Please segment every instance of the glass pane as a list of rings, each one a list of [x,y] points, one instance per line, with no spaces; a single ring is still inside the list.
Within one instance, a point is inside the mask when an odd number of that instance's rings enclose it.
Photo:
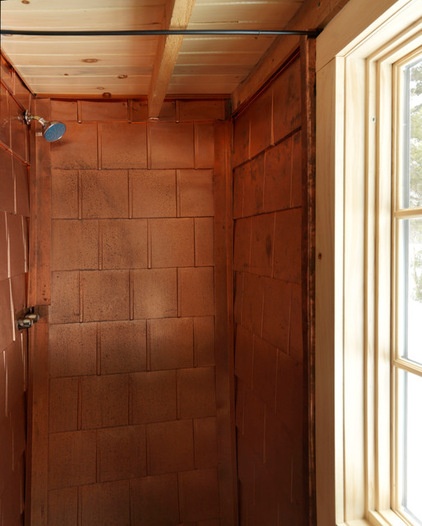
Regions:
[[[400,415],[399,451],[400,489],[400,501],[403,512],[410,515],[414,524],[422,524],[422,423],[420,406],[422,398],[422,378],[410,372],[400,371],[400,387],[399,394],[400,398],[399,407],[401,408]]]
[[[399,355],[422,365],[422,340],[421,335],[422,313],[422,218],[417,219],[401,220],[399,236],[400,242],[399,281],[400,300],[399,309]]]
[[[407,208],[422,207],[422,59],[420,56],[417,61],[405,68],[403,72],[405,78],[404,87],[405,101],[404,105],[403,126],[404,141],[403,148],[402,207]]]

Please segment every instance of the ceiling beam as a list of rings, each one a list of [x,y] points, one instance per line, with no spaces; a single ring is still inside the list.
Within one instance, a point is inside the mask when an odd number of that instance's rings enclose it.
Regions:
[[[177,59],[183,40],[183,35],[169,35],[164,38],[156,57],[148,97],[148,112],[149,118],[158,118]],[[185,29],[188,25],[195,0],[175,0],[170,18],[169,29]]]

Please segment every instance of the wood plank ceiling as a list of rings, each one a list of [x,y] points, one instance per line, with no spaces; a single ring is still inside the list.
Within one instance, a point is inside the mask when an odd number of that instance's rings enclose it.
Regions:
[[[38,96],[93,98],[101,97],[138,98],[148,97],[151,115],[157,112],[165,96],[229,96],[250,73],[266,52],[276,37],[266,35],[254,36],[212,35],[128,36],[41,36],[1,35],[1,51],[18,72],[31,91]],[[1,29],[58,31],[81,30],[105,31],[159,29],[284,29],[300,8],[304,0],[72,0],[68,2],[61,0],[1,0]]]

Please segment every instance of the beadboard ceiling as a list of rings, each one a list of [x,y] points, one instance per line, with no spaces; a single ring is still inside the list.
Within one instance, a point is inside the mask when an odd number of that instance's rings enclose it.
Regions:
[[[265,35],[253,36],[226,35],[116,36],[41,36],[2,35],[0,48],[33,93],[39,96],[147,98],[153,114],[154,107],[159,108],[165,96],[229,96],[250,73],[277,37]],[[81,30],[98,31],[168,29],[284,29],[302,5],[302,0],[37,0],[1,0],[1,29],[58,31]]]

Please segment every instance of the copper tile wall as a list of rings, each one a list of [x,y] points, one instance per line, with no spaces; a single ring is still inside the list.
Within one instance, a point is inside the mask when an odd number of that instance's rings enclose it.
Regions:
[[[23,113],[23,108],[28,106],[29,95],[14,72],[1,57],[0,70],[0,262],[0,439],[0,524],[10,526],[24,525],[24,503],[26,436],[27,346],[27,333],[16,330],[15,317],[22,313],[26,306],[26,286],[28,266],[28,232],[29,202],[28,179],[28,134],[27,129],[20,119]]]
[[[179,102],[166,104],[159,122],[146,122],[146,108],[140,103],[116,102],[51,101],[51,117],[65,121],[68,130],[62,140],[51,145],[52,195],[51,293],[49,351],[50,390],[48,472],[48,526],[158,525],[215,526],[220,524],[214,343],[213,178],[214,152],[214,120],[224,118],[224,102]]]
[[[302,169],[301,165],[302,151],[301,65],[298,57],[278,77],[234,122],[234,197],[233,210],[235,221],[234,248],[235,294],[235,371],[237,383],[236,404],[240,521],[241,526],[299,526],[307,523],[307,502],[304,488],[307,477],[304,459],[305,430],[303,426],[304,404],[304,371],[302,321]]]

